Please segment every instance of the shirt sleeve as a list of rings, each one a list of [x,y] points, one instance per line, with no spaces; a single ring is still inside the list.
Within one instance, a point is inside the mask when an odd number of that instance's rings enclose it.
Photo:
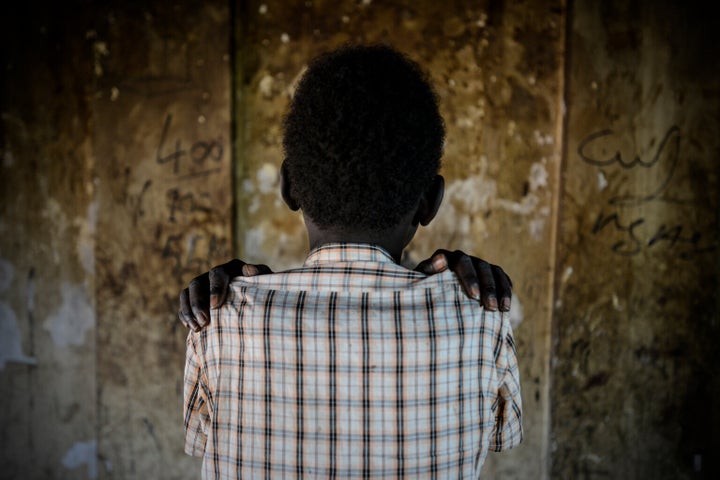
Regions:
[[[201,361],[197,351],[196,344],[201,336],[190,331],[186,343],[186,360],[184,374],[184,403],[185,453],[194,456],[203,456],[205,449],[210,423],[206,391],[204,387],[205,383]]]
[[[502,324],[495,356],[496,372],[499,380],[497,396],[493,405],[493,411],[495,418],[495,424],[491,435],[489,448],[493,451],[502,451],[510,449],[520,444],[523,438],[522,417],[522,405],[516,347],[511,326],[509,322],[509,314],[502,312],[501,317]]]

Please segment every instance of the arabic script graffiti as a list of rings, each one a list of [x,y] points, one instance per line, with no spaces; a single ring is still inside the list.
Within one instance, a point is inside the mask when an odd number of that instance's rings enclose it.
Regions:
[[[679,258],[688,259],[699,254],[717,250],[717,243],[703,235],[702,231],[686,221],[656,226],[641,214],[632,214],[641,206],[656,202],[679,205],[690,204],[689,200],[674,196],[672,184],[680,162],[680,150],[681,134],[679,126],[673,125],[665,132],[656,148],[652,149],[649,158],[644,159],[638,154],[626,159],[619,150],[608,152],[611,139],[616,135],[612,129],[600,130],[589,135],[580,142],[577,152],[583,162],[601,169],[617,167],[623,170],[647,174],[648,178],[656,180],[640,182],[644,187],[644,191],[612,195],[607,202],[608,208],[604,208],[597,216],[591,231],[594,236],[608,229],[620,234],[620,239],[611,245],[611,250],[618,255],[629,256],[637,255],[644,250],[666,245],[676,250]]]

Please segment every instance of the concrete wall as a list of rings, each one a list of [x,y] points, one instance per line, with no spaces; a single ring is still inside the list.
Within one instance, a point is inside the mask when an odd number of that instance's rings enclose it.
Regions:
[[[95,238],[97,218],[88,92],[91,70],[81,76],[74,70],[91,66],[91,54],[85,47],[84,31],[76,30],[80,20],[64,24],[54,16],[60,12],[42,9],[34,13],[32,22],[25,11],[12,18],[29,31],[12,28],[11,18],[2,13],[2,155],[0,199],[0,421],[0,478],[50,478],[74,475],[84,479],[97,474],[97,392],[95,281]]]
[[[0,370],[2,394],[0,478],[197,478],[198,462],[182,454],[182,377],[185,331],[176,318],[178,291],[195,275],[230,257],[232,220],[230,12],[225,1],[171,3],[59,4],[3,15],[3,91],[2,236],[0,246],[2,277],[2,352]]]
[[[99,454],[109,478],[181,478],[197,471],[197,462],[182,455],[182,372],[186,331],[176,319],[178,288],[208,267],[229,258],[231,251],[231,172],[229,8],[225,1],[206,2],[160,3],[153,7],[123,5],[107,10],[108,17],[96,23],[94,43],[103,42],[109,52],[98,60],[104,72],[98,78],[93,105],[98,214],[96,242],[98,334],[97,341]]]
[[[197,478],[199,463],[182,454],[181,386],[185,331],[175,319],[177,293],[193,276],[233,255],[280,269],[300,262],[307,244],[299,215],[289,213],[277,195],[282,111],[308,58],[345,41],[385,41],[396,45],[428,69],[440,95],[448,132],[443,168],[448,190],[439,218],[413,240],[405,260],[410,265],[441,247],[463,249],[502,265],[515,281],[513,319],[521,361],[526,438],[520,449],[488,457],[486,478],[711,478],[720,429],[718,362],[718,196],[718,39],[707,11],[666,2],[644,3],[539,1],[526,3],[494,1],[223,1],[187,2],[50,3],[22,11],[2,6],[0,281],[0,478]]]
[[[552,478],[645,478],[668,479],[717,478],[720,411],[720,390],[718,382],[718,243],[720,123],[720,79],[718,35],[707,10],[675,2],[613,2],[577,2],[570,15],[568,106],[566,149],[563,173],[552,393]]]

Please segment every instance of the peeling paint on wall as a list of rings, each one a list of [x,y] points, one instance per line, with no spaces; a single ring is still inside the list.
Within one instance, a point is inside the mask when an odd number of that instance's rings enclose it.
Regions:
[[[511,309],[509,313],[510,317],[510,322],[513,329],[517,329],[524,320],[524,311],[522,303],[519,298],[517,294],[513,295]]]
[[[531,192],[534,192],[539,189],[548,187],[548,180],[549,176],[546,168],[543,162],[534,162],[531,166],[530,172],[528,177],[529,187]]]
[[[488,230],[485,222],[479,213],[489,212],[496,208],[522,216],[533,216],[528,222],[528,232],[535,241],[542,241],[545,225],[551,215],[550,207],[544,203],[545,195],[540,191],[548,187],[549,174],[544,162],[536,162],[531,165],[527,181],[528,193],[519,201],[499,197],[498,193],[497,182],[486,175],[487,165],[487,157],[480,156],[481,173],[449,182],[446,188],[444,201],[432,227],[454,232],[458,235],[467,235],[473,232],[487,238]],[[476,225],[471,231],[471,223]]]
[[[28,356],[23,353],[22,344],[22,336],[18,325],[15,311],[6,302],[0,302],[0,370],[4,369],[6,363],[10,362],[33,365],[36,364],[36,359]],[[7,291],[11,285],[14,278],[15,270],[13,265],[4,259],[0,259],[0,293]]]
[[[95,238],[95,275],[89,284],[95,288],[98,402],[98,451],[100,476],[119,478],[198,478],[197,460],[182,454],[178,441],[182,439],[182,366],[187,331],[177,320],[177,294],[194,276],[230,259],[231,191],[231,163],[235,141],[231,132],[231,57],[229,33],[232,27],[231,1],[210,0],[201,2],[153,2],[133,4],[114,2],[106,11],[114,17],[111,25],[99,18],[96,30],[106,47],[97,51],[103,77],[88,85],[93,95],[91,106],[93,131],[91,157],[98,159],[91,172],[102,184],[93,193],[99,207],[86,213],[88,247],[92,242],[94,217],[98,217]],[[74,339],[75,326],[67,326],[66,310],[61,310],[55,330],[67,344]],[[274,93],[279,83],[275,69],[268,69],[265,87]],[[80,304],[85,299],[78,285],[73,292]],[[253,173],[254,192],[260,188]],[[239,12],[245,4],[236,4]]]
[[[43,326],[48,330],[55,345],[61,347],[80,346],[86,342],[85,333],[95,327],[95,312],[90,302],[87,291],[85,286],[64,283],[61,287],[62,303],[56,313],[48,317]]]
[[[494,180],[487,177],[482,173],[470,176],[449,182],[445,190],[445,197],[437,216],[433,221],[432,228],[443,231],[451,232],[459,237],[469,238],[471,231],[487,239],[488,229],[483,216],[477,212],[486,212],[492,209],[497,193],[497,186]],[[414,241],[415,247],[421,241],[421,237]]]
[[[95,479],[98,477],[97,444],[95,440],[84,442],[76,442],[65,454],[62,459],[62,464],[65,468],[73,470],[86,465],[87,475],[90,479]]]
[[[89,478],[84,470],[68,472],[61,461],[76,439],[91,440],[99,430],[96,419],[97,389],[95,335],[87,329],[95,323],[91,305],[94,301],[94,228],[95,208],[90,206],[94,192],[93,180],[95,163],[93,137],[94,115],[89,105],[101,80],[93,75],[94,60],[93,39],[85,37],[91,17],[101,6],[95,5],[80,12],[65,4],[53,2],[32,6],[17,3],[0,13],[0,57],[8,68],[3,78],[0,124],[0,209],[0,251],[5,261],[0,261],[0,397],[3,405],[0,422],[0,478]],[[127,139],[119,129],[114,131],[118,144],[124,145]],[[101,164],[112,164],[116,159],[104,156]],[[94,27],[104,29],[99,20]],[[72,463],[74,453],[66,459]]]
[[[258,189],[261,193],[266,194],[276,192],[278,188],[278,184],[279,174],[278,169],[273,163],[264,163],[257,173],[257,181]]]
[[[608,184],[608,182],[603,172],[599,170],[597,176],[597,180],[598,190],[601,192],[607,188]]]

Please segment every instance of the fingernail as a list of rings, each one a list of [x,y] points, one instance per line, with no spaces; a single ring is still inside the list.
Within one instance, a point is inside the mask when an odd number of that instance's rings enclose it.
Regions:
[[[254,276],[258,274],[258,268],[253,265],[246,264],[242,267],[243,275],[246,276]]]
[[[506,312],[511,310],[511,299],[507,297],[503,297],[501,301],[501,310]]]
[[[488,310],[493,311],[497,311],[498,307],[497,297],[493,296],[489,296],[488,299]]]
[[[210,301],[210,305],[212,309],[218,308],[219,299],[217,295],[211,295]]]
[[[446,269],[447,267],[447,262],[444,256],[440,256],[433,258],[432,262],[433,268],[436,272],[440,272]]]
[[[474,284],[470,287],[471,293],[471,297],[476,300],[480,300],[481,296],[479,286],[480,285]]]
[[[201,327],[207,326],[209,322],[205,312],[202,312],[199,319],[198,318],[198,323],[199,323]]]

